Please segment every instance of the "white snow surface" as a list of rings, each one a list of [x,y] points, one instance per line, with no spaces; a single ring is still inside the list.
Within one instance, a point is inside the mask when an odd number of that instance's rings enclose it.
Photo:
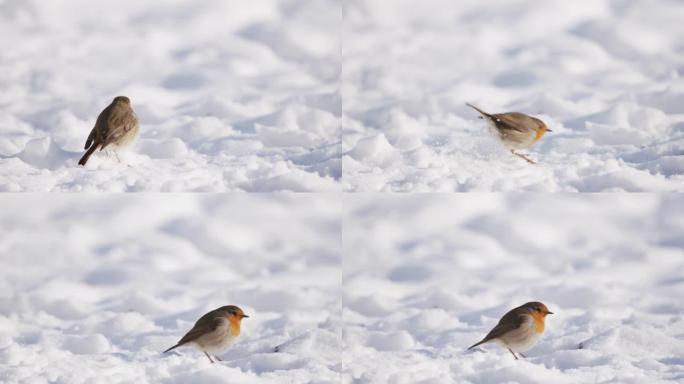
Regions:
[[[3,212],[0,216],[2,267],[0,271],[0,383],[35,383],[339,383],[341,346],[341,254],[340,201],[327,194],[317,196],[225,195],[130,194],[126,195],[78,194],[6,194],[0,197]],[[182,347],[166,354],[160,353],[178,341],[205,312],[227,304],[238,305],[251,317],[243,320],[242,333],[236,344],[220,356],[224,361],[211,364],[201,352]]]
[[[684,2],[677,0],[516,0],[491,2],[478,0],[350,0],[344,2],[342,88],[343,110],[343,189],[351,191],[604,191],[684,191]],[[533,166],[507,152],[491,135],[473,110],[464,105],[468,101],[490,112],[520,111],[543,119],[552,131],[527,153],[539,163]]]
[[[684,218],[676,212],[684,212],[684,201],[677,195],[640,194],[562,195],[517,194],[397,195],[345,195],[343,250],[344,383],[681,383],[684,379],[684,239]],[[506,311],[529,301],[543,301],[554,314],[547,318],[545,332],[538,344],[517,362],[508,351],[490,343],[466,352],[466,348],[483,338]]]
[[[341,102],[339,89],[340,59],[341,4],[336,0],[254,0],[249,2],[214,0],[172,0],[150,1],[126,0],[0,0],[0,191],[337,191],[341,190],[340,129]],[[91,158],[85,169],[77,165],[86,139],[100,111],[117,95],[129,96],[140,120],[140,136],[135,146],[121,156],[121,163],[101,152]]]

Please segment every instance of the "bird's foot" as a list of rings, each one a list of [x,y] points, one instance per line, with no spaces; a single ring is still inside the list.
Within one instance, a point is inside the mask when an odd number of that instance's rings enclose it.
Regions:
[[[532,164],[536,164],[536,162],[530,159],[530,158],[523,154],[518,153],[512,150],[511,149],[511,153],[519,157],[520,157],[525,160],[529,163]]]
[[[509,348],[508,347],[509,352],[513,355],[516,360],[519,360],[516,354]]]
[[[208,353],[204,352],[204,353],[208,359],[209,359],[212,364],[214,363],[214,361]]]

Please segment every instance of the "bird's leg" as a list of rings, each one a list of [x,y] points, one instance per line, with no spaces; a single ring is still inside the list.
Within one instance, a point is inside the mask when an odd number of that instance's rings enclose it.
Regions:
[[[118,162],[121,163],[121,161],[119,157],[117,152],[115,150],[114,153]]]
[[[211,357],[208,353],[207,355],[207,352],[204,352],[204,353],[208,359],[209,359],[211,363],[214,363],[214,359],[213,361]]]
[[[517,153],[513,150],[511,150],[511,153],[517,156],[522,158],[528,162],[528,163],[532,164],[536,164],[537,163],[526,156],[522,154],[518,153]]]
[[[214,358],[219,361],[224,361],[218,357],[219,356],[214,355]]]
[[[509,348],[506,348],[509,350],[516,360],[518,360],[518,358],[514,352]]]
[[[523,358],[527,358],[523,353],[519,352],[518,351],[518,355],[522,356]]]

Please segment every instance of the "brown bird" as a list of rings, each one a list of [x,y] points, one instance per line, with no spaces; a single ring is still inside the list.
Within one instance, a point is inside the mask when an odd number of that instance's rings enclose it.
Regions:
[[[163,352],[166,353],[178,347],[186,345],[192,346],[203,352],[212,364],[214,361],[210,355],[214,355],[217,360],[221,361],[216,355],[228,349],[236,340],[240,334],[241,320],[249,317],[239,307],[231,305],[226,305],[211,311],[202,316],[195,324],[192,329],[185,334],[176,344]]]
[[[132,143],[137,136],[139,130],[138,119],[131,106],[129,97],[123,96],[117,96],[99,115],[94,126],[87,139],[84,147],[87,151],[79,161],[79,165],[85,166],[89,158],[98,148],[102,150],[108,147],[115,149],[123,148]]]
[[[490,127],[506,146],[510,149],[511,153],[524,159],[530,163],[534,164],[535,162],[524,155],[516,152],[516,150],[531,148],[547,132],[552,132],[540,119],[517,112],[510,112],[498,114],[490,114],[485,112],[471,104],[467,103],[465,104],[479,112],[488,123]]]
[[[516,352],[523,357],[523,353],[533,347],[540,338],[545,328],[545,318],[548,314],[552,314],[544,304],[540,302],[529,302],[521,306],[513,309],[508,312],[501,318],[499,322],[482,340],[468,348],[468,350],[482,344],[494,341],[510,351],[517,361]]]

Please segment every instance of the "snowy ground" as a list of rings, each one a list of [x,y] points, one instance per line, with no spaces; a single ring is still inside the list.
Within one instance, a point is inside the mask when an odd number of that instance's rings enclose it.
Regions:
[[[684,377],[684,219],[672,213],[684,210],[684,201],[676,195],[540,195],[514,194],[506,196],[464,194],[460,195],[363,195],[345,196],[343,248],[344,308],[344,382],[365,383],[682,383]],[[467,353],[464,349],[482,338],[507,310],[530,300],[542,300],[554,313],[547,321],[547,331],[538,345],[527,353],[528,358],[515,362],[510,353],[492,344]]]
[[[494,191],[517,190],[556,191],[684,191],[684,2],[677,0],[578,0],[515,0],[492,3],[479,0],[422,0],[419,6],[412,0],[350,0],[345,2],[343,53],[343,189],[358,191]],[[490,112],[522,111],[542,118],[554,132],[545,136],[530,154],[540,162],[534,167],[506,152],[488,133],[483,123],[464,103],[471,102]]]
[[[0,222],[2,266],[0,270],[0,383],[340,383],[340,318],[341,313],[340,222],[340,198],[308,196],[279,197],[227,195],[83,195],[7,194],[0,196]],[[241,340],[223,356],[224,362],[211,365],[200,352],[180,347],[177,353],[159,353],[175,343],[203,313],[225,304],[236,304],[252,317],[244,320]],[[280,353],[272,353],[277,345],[282,345]]]
[[[19,191],[275,191],[328,191],[341,189],[340,128],[341,101],[339,97],[341,6],[337,0],[254,0],[247,5],[238,1],[208,0],[185,1],[85,0],[0,0],[0,190]],[[129,95],[142,124],[138,144],[126,154],[123,164],[105,156],[95,156],[84,170],[76,164],[83,151],[84,142],[100,111],[117,95]]]

